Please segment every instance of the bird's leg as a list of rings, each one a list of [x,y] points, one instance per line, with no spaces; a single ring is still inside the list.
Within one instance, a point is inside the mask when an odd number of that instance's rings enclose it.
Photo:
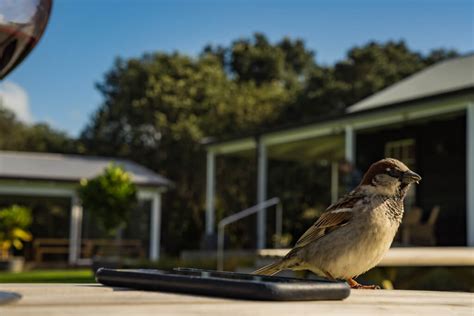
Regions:
[[[352,278],[350,278],[346,280],[349,286],[353,289],[380,289],[380,287],[376,285],[363,285],[359,283]]]

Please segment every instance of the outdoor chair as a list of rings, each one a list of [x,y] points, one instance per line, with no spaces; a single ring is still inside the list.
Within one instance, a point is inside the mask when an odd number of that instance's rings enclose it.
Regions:
[[[413,207],[407,212],[406,212],[401,225],[400,230],[401,237],[401,241],[403,245],[409,245],[410,243],[411,232],[415,226],[420,225],[421,223],[422,215],[423,211],[421,208],[417,207]]]
[[[401,228],[402,236],[402,243],[405,245],[430,246],[436,245],[436,238],[435,233],[436,223],[439,216],[440,208],[439,206],[434,206],[431,211],[428,220],[425,222],[421,223],[422,209],[417,207],[416,207],[410,211],[405,218]]]

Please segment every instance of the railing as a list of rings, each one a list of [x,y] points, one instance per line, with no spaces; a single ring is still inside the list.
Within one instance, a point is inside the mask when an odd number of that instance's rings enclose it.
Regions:
[[[217,255],[217,270],[223,271],[224,265],[224,230],[226,226],[237,221],[260,211],[276,205],[276,223],[275,227],[276,233],[275,232],[276,237],[274,243],[275,247],[278,246],[281,238],[282,228],[282,215],[283,211],[281,202],[278,196],[270,199],[234,214],[222,219],[218,224]]]

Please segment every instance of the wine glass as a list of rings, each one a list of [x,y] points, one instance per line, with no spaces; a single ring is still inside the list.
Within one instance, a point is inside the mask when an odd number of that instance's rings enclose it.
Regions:
[[[25,58],[38,42],[45,29],[51,10],[52,4],[52,0],[0,0],[0,79],[2,79],[9,73]]]

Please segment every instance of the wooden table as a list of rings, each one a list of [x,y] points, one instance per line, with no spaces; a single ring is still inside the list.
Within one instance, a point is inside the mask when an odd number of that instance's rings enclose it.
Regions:
[[[266,315],[270,316],[287,315],[381,315],[474,315],[474,294],[470,293],[415,291],[363,290],[353,290],[349,298],[343,301],[283,302],[267,302],[236,300],[154,292],[147,292],[115,288],[104,287],[96,284],[0,284],[0,290],[19,292],[23,297],[20,301],[6,305],[0,305],[0,316],[26,316],[31,315],[46,316],[69,315],[94,316],[100,316],[185,315]]]

